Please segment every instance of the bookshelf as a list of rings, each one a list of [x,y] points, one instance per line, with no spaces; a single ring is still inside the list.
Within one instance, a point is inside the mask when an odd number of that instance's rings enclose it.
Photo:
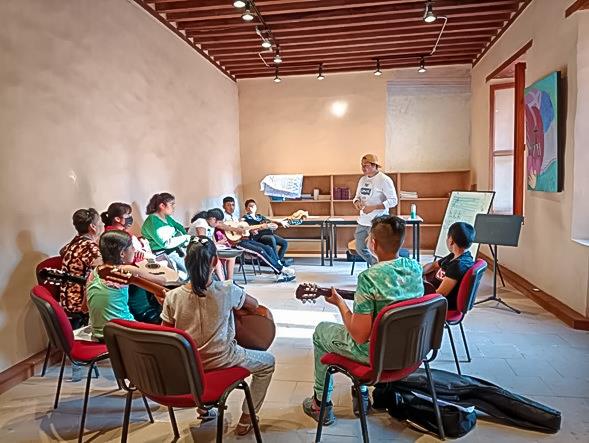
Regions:
[[[398,194],[402,191],[417,192],[417,198],[400,198],[397,206],[390,211],[392,215],[409,215],[411,203],[417,205],[417,214],[423,218],[424,222],[421,226],[421,250],[434,251],[450,194],[454,190],[471,190],[470,170],[457,170],[455,171],[417,172],[398,172],[386,173],[393,181]],[[358,211],[353,207],[352,200],[361,174],[335,174],[331,175],[304,175],[302,194],[313,194],[313,190],[317,189],[324,200],[291,199],[284,201],[270,201],[270,216],[287,216],[300,209],[308,211],[310,215],[335,217],[357,215]],[[280,228],[279,235],[296,240],[288,248],[293,252],[314,253],[319,251],[319,245],[304,240],[318,238],[318,227],[291,227],[289,228]],[[354,226],[338,227],[338,253],[345,253],[349,241],[353,238]],[[349,188],[349,199],[335,199],[334,188]],[[412,228],[408,226],[405,243],[405,247],[412,248]]]

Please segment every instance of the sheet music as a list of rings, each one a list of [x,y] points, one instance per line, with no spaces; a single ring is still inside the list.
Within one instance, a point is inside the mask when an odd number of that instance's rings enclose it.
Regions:
[[[466,222],[474,226],[477,213],[487,214],[489,212],[494,195],[493,191],[484,192],[482,191],[454,191],[451,195],[446,211],[434,255],[437,257],[444,257],[450,253],[446,245],[447,234],[449,228],[453,223],[461,221]],[[469,249],[474,258],[478,250],[478,243],[473,243],[470,249]]]

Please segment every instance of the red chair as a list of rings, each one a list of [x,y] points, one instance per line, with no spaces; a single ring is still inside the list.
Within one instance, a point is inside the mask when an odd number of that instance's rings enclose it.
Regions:
[[[329,386],[331,375],[340,372],[351,378],[357,398],[361,399],[360,385],[372,386],[378,383],[397,381],[406,377],[418,369],[422,362],[424,363],[429,385],[432,395],[440,438],[445,439],[444,431],[430,370],[429,363],[434,360],[441,345],[447,309],[447,300],[439,294],[430,295],[393,304],[381,310],[374,322],[370,338],[369,359],[368,366],[334,353],[328,353],[321,358],[321,362],[328,366],[324,387]],[[315,442],[319,442],[321,437],[328,389],[324,389]],[[369,441],[366,419],[363,402],[359,401],[361,428],[364,443]],[[431,358],[426,357],[433,350]]]
[[[251,417],[256,416],[248,385],[245,380],[251,372],[243,367],[233,367],[204,371],[202,365],[198,349],[191,336],[182,330],[158,325],[120,320],[113,320],[104,326],[104,336],[109,352],[113,370],[118,382],[127,392],[125,411],[121,441],[126,443],[128,432],[130,408],[133,394],[136,390],[157,403],[167,406],[174,434],[176,439],[180,437],[173,408],[199,408],[209,410],[215,406],[220,411],[217,420],[217,442],[222,442],[223,432],[223,421],[227,397],[235,388],[244,390]],[[262,442],[257,420],[252,421],[257,442]]]
[[[73,363],[84,366],[88,366],[88,371],[78,438],[78,442],[82,441],[87,409],[92,370],[98,361],[104,360],[109,358],[106,345],[97,342],[74,340],[73,330],[64,310],[44,286],[36,285],[31,292],[31,298],[40,314],[47,333],[49,337],[50,345],[63,352],[63,355],[54,404],[54,410],[58,405],[60,392],[62,383],[66,357]]]
[[[60,286],[53,284],[47,284],[40,278],[39,271],[45,268],[61,269],[62,267],[63,261],[61,256],[54,256],[46,259],[39,263],[36,268],[36,273],[37,283],[41,286],[48,290],[48,291],[59,303],[60,297]],[[51,351],[51,344],[49,343],[47,347],[46,353],[41,374],[42,378],[46,373],[46,371]]]
[[[477,295],[478,289],[488,265],[485,260],[479,259],[475,263],[467,272],[464,276],[460,284],[459,291],[457,297],[457,310],[448,310],[446,318],[446,328],[448,332],[455,362],[458,374],[461,374],[461,371],[454,341],[450,326],[459,325],[467,356],[467,362],[471,362],[471,358],[465,334],[462,323],[468,311],[473,308]]]

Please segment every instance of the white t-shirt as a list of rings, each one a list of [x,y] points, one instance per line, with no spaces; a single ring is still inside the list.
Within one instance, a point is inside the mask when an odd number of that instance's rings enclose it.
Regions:
[[[239,218],[235,214],[230,214],[225,211],[224,212],[224,221],[235,221],[235,222],[239,221]]]
[[[233,310],[243,307],[246,295],[245,291],[231,282],[224,282],[214,281],[205,292],[205,296],[201,297],[195,294],[184,285],[168,292],[165,298],[161,315],[162,320],[168,323],[174,324],[176,328],[184,330],[193,338],[198,347],[202,361],[205,370],[232,366],[239,363],[244,358],[245,352],[243,348],[237,345],[235,338],[235,324]]]
[[[358,218],[358,225],[370,226],[373,219],[379,216],[389,214],[389,209],[396,206],[398,202],[396,191],[392,179],[382,172],[379,171],[375,176],[371,177],[364,176],[359,180],[355,196],[353,201],[359,201],[366,205],[371,205],[383,204],[386,208],[375,210],[366,214],[362,209]]]
[[[202,218],[198,218],[200,219],[195,220],[190,226],[188,230],[188,234],[192,236],[196,236],[197,234],[197,228],[201,228],[205,229],[205,235],[209,238],[214,240],[214,228],[210,227],[206,220]]]

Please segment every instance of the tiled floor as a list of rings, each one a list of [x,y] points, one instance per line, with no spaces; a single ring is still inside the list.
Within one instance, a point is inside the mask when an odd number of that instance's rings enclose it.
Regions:
[[[519,316],[489,303],[475,308],[465,321],[473,361],[462,365],[465,374],[478,376],[562,411],[562,430],[553,436],[501,426],[479,420],[475,429],[461,440],[471,442],[589,442],[589,333],[572,330],[533,303],[507,288],[502,288],[500,294],[506,301],[524,312]],[[264,442],[312,442],[316,424],[302,413],[300,402],[312,392],[313,362],[311,336],[315,324],[322,320],[339,320],[334,308],[320,300],[317,304],[302,304],[293,298],[297,282],[274,285],[271,275],[259,276],[247,286],[248,292],[272,309],[278,326],[278,335],[272,349],[277,358],[277,368],[260,418]],[[55,366],[45,378],[34,377],[0,396],[0,442],[75,440],[81,406],[83,383],[65,382],[59,409],[51,410],[57,375]],[[109,365],[102,365],[100,379],[93,382],[85,436],[87,442],[119,441],[124,401],[122,391],[117,391]],[[341,443],[361,441],[359,422],[352,415],[349,382],[337,376],[334,400],[338,419],[335,425],[325,428],[323,441]],[[166,408],[152,405],[156,423],[149,424],[141,403],[139,399],[134,402],[130,432],[130,442],[156,442],[173,440]],[[349,275],[350,263],[336,263],[333,268],[317,266],[317,260],[297,259],[298,282],[308,281],[350,289],[354,288],[355,278]],[[369,430],[372,441],[430,442],[437,439],[413,430],[382,412],[369,415]],[[192,410],[177,410],[177,417],[182,436],[181,441],[214,442],[215,423],[208,423],[201,426]],[[237,392],[231,395],[225,426],[225,441],[254,441],[253,437],[237,438],[233,433],[241,402],[241,393]],[[441,352],[433,367],[454,371],[449,343],[445,341]],[[479,292],[481,298],[490,294],[491,282],[488,275]]]

